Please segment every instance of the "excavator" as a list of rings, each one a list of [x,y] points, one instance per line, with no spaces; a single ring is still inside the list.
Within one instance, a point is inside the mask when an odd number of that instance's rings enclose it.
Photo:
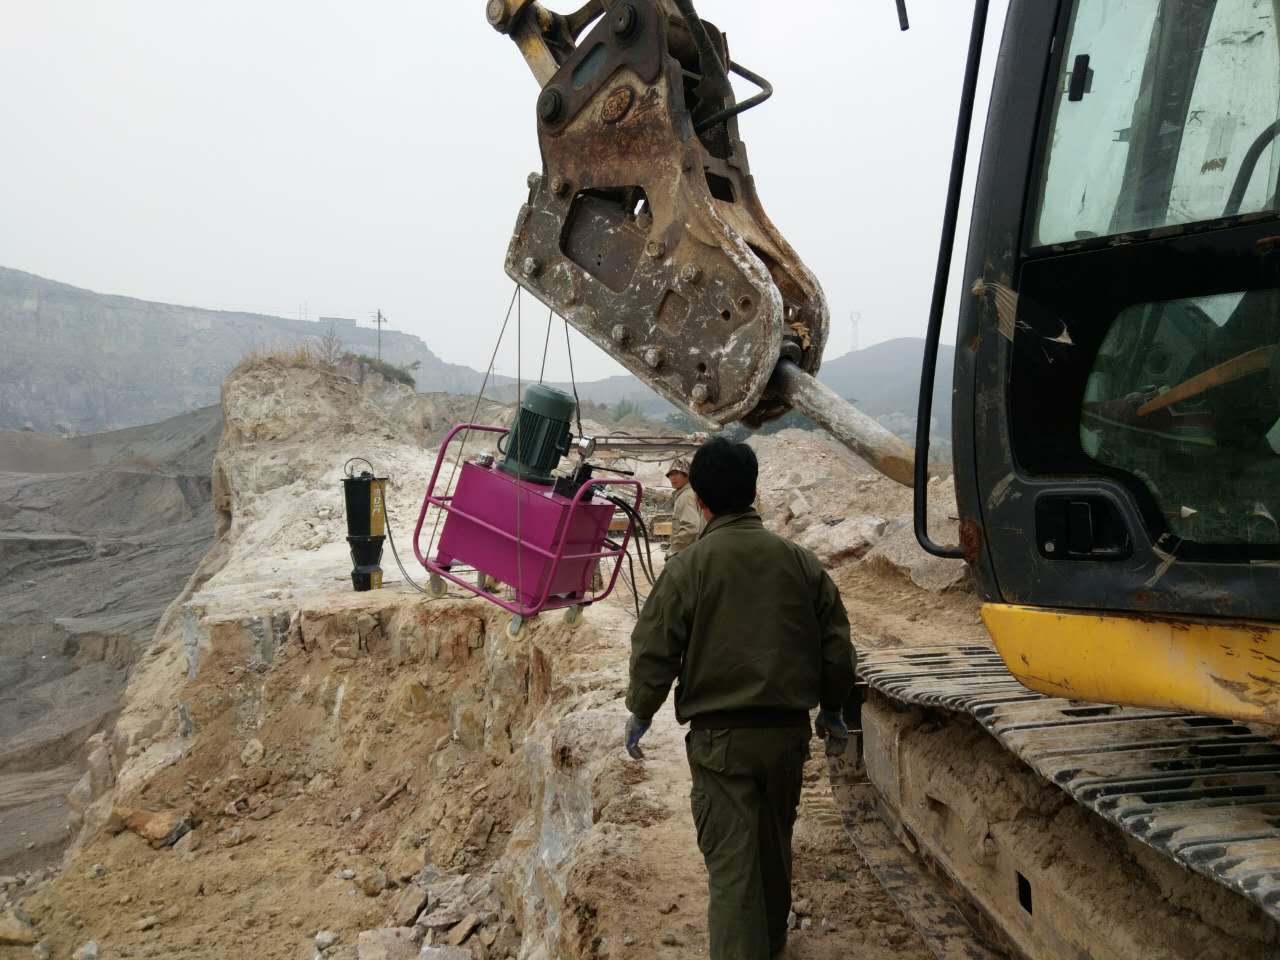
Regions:
[[[940,546],[929,534],[929,434],[937,361],[988,18],[988,0],[975,3],[923,360],[914,450],[817,381],[830,317],[820,284],[765,214],[739,132],[745,113],[770,97],[770,82],[732,57],[725,32],[699,17],[692,0],[591,0],[574,13],[556,13],[535,0],[488,0],[487,21],[516,43],[539,85],[533,113],[544,168],[531,176],[506,257],[507,274],[668,401],[714,427],[741,422],[753,427],[798,409],[882,474],[914,488],[916,535],[925,551],[968,563],[993,645],[860,651],[860,673],[868,689],[861,720],[865,766],[899,835],[972,900],[1009,950],[1030,957],[1280,956],[1280,755],[1273,726],[1280,725],[1280,20],[1280,0],[1009,0],[987,115],[954,334],[952,445],[960,543]],[[1106,823],[1118,847],[1146,850],[1226,897],[1218,923],[1245,905],[1252,946],[1235,951],[1202,943],[1140,948],[1141,932],[1089,931],[1088,909],[1036,890],[1052,871],[994,828],[983,834],[944,791],[920,792],[912,722],[956,717],[987,731],[1009,755]],[[757,91],[739,101],[731,76]]]

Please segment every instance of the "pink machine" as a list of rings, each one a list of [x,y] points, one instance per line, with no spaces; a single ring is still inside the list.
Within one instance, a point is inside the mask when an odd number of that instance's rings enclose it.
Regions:
[[[513,613],[510,632],[516,633],[524,621],[546,610],[567,609],[571,621],[583,607],[606,598],[615,586],[634,526],[630,518],[619,542],[610,542],[610,524],[620,507],[603,496],[608,487],[621,488],[634,512],[638,513],[643,489],[637,480],[587,477],[579,486],[534,482],[506,472],[485,455],[461,463],[453,493],[437,489],[441,468],[456,436],[463,431],[509,435],[503,427],[468,424],[456,426],[443,440],[414,532],[414,553],[431,575],[433,593],[443,595],[446,580]],[[422,529],[431,505],[444,512],[443,525],[433,556],[423,556],[420,541]],[[473,567],[477,573],[473,581],[459,576],[458,567]],[[503,583],[511,588],[512,600],[497,593]],[[599,569],[602,561],[614,561],[607,574]]]

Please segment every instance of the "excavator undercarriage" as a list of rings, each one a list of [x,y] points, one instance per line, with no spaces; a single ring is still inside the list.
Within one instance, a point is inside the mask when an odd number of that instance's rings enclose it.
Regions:
[[[861,712],[865,781],[874,787],[877,811],[905,843],[923,855],[979,915],[978,927],[1015,955],[1038,958],[1271,957],[1280,947],[1280,832],[1275,825],[1280,792],[1280,753],[1272,729],[1214,717],[1046,697],[1020,686],[994,651],[981,645],[859,650],[859,672],[870,688]],[[833,783],[847,818],[858,815],[860,767],[833,764]]]

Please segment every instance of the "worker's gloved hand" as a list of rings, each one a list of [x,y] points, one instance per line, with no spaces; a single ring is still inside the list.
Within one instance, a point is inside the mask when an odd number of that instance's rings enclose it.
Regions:
[[[639,745],[640,740],[650,727],[651,720],[642,719],[633,714],[628,719],[625,731],[625,744],[628,754],[634,759],[644,759],[644,754]]]
[[[845,752],[850,735],[840,710],[819,710],[814,726],[816,734],[825,741],[826,747],[825,753],[829,757],[835,757],[842,756]]]

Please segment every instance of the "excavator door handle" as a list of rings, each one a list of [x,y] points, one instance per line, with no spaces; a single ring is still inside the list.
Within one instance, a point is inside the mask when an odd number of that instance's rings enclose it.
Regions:
[[[1132,552],[1131,538],[1118,505],[1107,496],[1085,494],[1043,494],[1036,502],[1036,536],[1039,553],[1047,559],[1058,561],[1103,560],[1108,561],[1126,559]]]

